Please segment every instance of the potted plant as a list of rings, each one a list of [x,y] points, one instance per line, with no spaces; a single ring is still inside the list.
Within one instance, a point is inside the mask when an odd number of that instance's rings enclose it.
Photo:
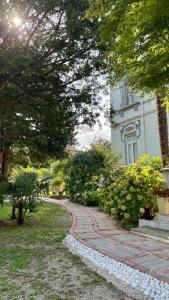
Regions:
[[[163,175],[165,184],[164,185],[162,189],[159,189],[161,188],[155,190],[155,193],[157,197],[157,201],[159,212],[160,215],[164,215],[169,216],[169,168],[167,167],[163,168],[162,167],[161,171]]]
[[[142,218],[148,220],[152,220],[154,218],[154,214],[153,207],[151,203],[145,203],[144,206],[144,212],[141,217]]]
[[[164,167],[166,168],[162,168],[161,171],[164,177],[167,188],[169,188],[169,167]]]

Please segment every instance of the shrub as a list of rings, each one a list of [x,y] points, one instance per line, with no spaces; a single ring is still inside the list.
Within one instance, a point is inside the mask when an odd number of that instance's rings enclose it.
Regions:
[[[116,154],[112,154],[110,150],[103,145],[99,144],[92,145],[92,149],[86,152],[76,154],[71,160],[67,181],[67,190],[72,200],[87,205],[99,205],[114,218],[124,223],[135,223],[138,221],[138,217],[144,213],[144,204],[150,204],[157,211],[157,207],[156,198],[153,192],[156,189],[164,187],[164,182],[162,174],[160,173],[161,163],[161,159],[157,157],[153,157],[151,158],[147,155],[142,156],[134,165],[128,166],[120,166],[118,163],[119,156]]]
[[[97,189],[97,181],[99,181],[99,174],[101,171],[102,166],[103,168],[103,160],[101,155],[97,155],[97,153],[94,153],[90,151],[86,152],[84,152],[78,153],[71,159],[69,167],[69,172],[66,183],[66,188],[70,197],[72,201],[74,201],[85,204],[89,204],[93,205],[93,201],[90,197],[91,192]],[[95,201],[94,202],[96,205]]]
[[[149,166],[153,168],[155,170],[160,170],[162,167],[162,161],[161,157],[158,157],[154,156],[150,157],[150,155],[146,154],[142,155],[137,161],[137,165],[138,164],[141,166]]]
[[[98,189],[109,184],[110,184],[111,175],[113,166],[116,164],[120,156],[116,154],[112,154],[110,150],[103,145],[99,144],[96,144],[92,146],[91,150],[84,152],[78,153],[72,157],[69,166],[69,170],[66,182],[66,188],[71,199],[71,200],[87,205],[99,205],[98,198],[98,192],[97,194]]]
[[[138,221],[138,216],[144,212],[144,204],[148,203],[151,204],[154,209],[157,209],[156,200],[153,191],[157,188],[164,186],[164,181],[161,173],[151,166],[151,164],[146,165],[139,161],[137,163],[131,166],[124,166],[118,169],[118,172],[114,173],[114,180],[110,186],[102,191],[102,193],[104,196],[100,202],[106,211],[111,214],[111,216],[125,223],[136,222]]]

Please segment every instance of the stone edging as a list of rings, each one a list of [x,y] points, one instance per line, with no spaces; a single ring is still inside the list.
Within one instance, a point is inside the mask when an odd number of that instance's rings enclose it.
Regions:
[[[70,233],[65,239],[63,243],[73,254],[80,256],[83,261],[90,267],[95,271],[102,276],[109,282],[110,282],[121,290],[125,292],[127,295],[139,300],[146,300],[150,299],[159,300],[165,300],[169,299],[169,284],[161,281],[148,274],[144,273],[116,260],[106,256],[93,249],[88,247],[76,240]]]

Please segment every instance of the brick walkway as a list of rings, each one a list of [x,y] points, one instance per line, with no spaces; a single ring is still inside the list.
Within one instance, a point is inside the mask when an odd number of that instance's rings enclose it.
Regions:
[[[90,207],[86,207],[72,203],[67,200],[53,200],[53,202],[64,205],[71,213],[73,221],[70,232],[78,241],[95,250],[105,255],[121,262],[125,264],[155,277],[162,281],[169,282],[169,244],[153,238],[141,236],[124,230],[120,227],[108,216],[96,208]]]

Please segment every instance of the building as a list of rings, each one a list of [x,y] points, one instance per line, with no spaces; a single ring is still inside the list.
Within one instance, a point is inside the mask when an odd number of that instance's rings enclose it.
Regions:
[[[131,164],[135,162],[140,156],[144,154],[148,154],[152,156],[160,156],[160,147],[158,127],[157,116],[156,101],[154,95],[148,95],[143,97],[137,94],[134,94],[127,86],[125,82],[121,82],[117,87],[111,87],[110,93],[111,101],[112,106],[115,112],[113,119],[117,126],[115,129],[112,125],[111,132],[111,137],[112,149],[121,153],[122,157],[121,159],[123,163],[127,164]]]
[[[81,150],[76,148],[75,146],[67,146],[66,149],[67,152],[70,153],[76,154],[77,153],[81,152]]]

